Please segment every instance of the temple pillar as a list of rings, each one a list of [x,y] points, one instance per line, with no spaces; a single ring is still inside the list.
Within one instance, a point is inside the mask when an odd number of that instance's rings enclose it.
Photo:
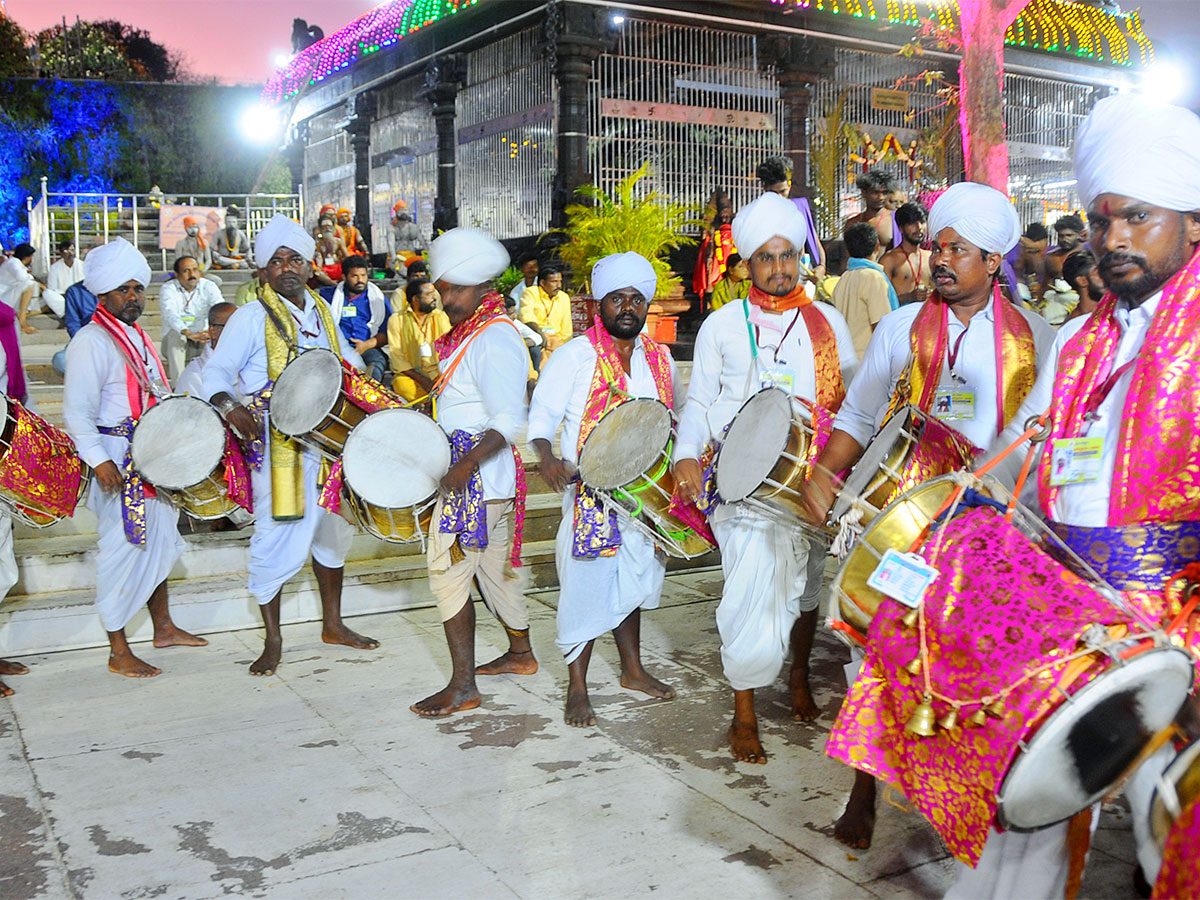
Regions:
[[[792,196],[809,196],[808,129],[813,84],[817,81],[832,76],[836,63],[833,47],[826,42],[805,36],[778,36],[760,37],[759,44],[761,64],[773,69],[778,83],[782,110],[782,122],[778,123],[781,133],[782,154],[791,160],[793,172]]]
[[[436,237],[439,231],[458,227],[458,214],[456,192],[456,164],[457,142],[455,100],[465,78],[465,61],[460,54],[446,54],[433,60],[426,70],[425,87],[420,94],[431,104],[435,127],[438,169],[437,185],[431,237]]]
[[[376,108],[374,96],[368,93],[360,93],[353,96],[351,116],[346,128],[354,155],[355,165],[354,181],[355,195],[353,222],[366,243],[370,252],[373,246],[371,220],[371,192],[370,133]]]

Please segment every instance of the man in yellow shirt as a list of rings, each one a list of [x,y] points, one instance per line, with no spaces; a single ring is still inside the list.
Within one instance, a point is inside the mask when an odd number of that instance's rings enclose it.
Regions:
[[[552,352],[572,338],[573,332],[570,298],[562,289],[562,272],[557,266],[547,265],[540,269],[536,283],[524,291],[519,302],[519,319],[543,337],[545,341],[542,357],[543,364]]]
[[[397,308],[388,321],[388,350],[393,374],[393,390],[404,399],[410,402],[428,394],[439,373],[437,355],[433,347],[434,341],[449,331],[451,326],[446,313],[436,308],[437,298],[433,284],[426,278],[411,280],[404,289],[409,310]]]

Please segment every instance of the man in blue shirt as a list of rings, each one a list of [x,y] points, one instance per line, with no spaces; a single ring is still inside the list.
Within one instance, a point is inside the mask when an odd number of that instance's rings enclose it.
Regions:
[[[87,290],[83,282],[79,281],[67,288],[64,294],[65,306],[65,325],[70,339],[85,325],[90,322],[98,304],[98,298]],[[65,374],[66,347],[55,354],[52,360],[53,369],[61,375]]]
[[[366,258],[352,255],[342,261],[343,281],[335,286],[322,288],[319,293],[331,305],[334,321],[338,323],[344,339],[350,342],[363,359],[367,374],[376,381],[382,383],[387,366],[387,353],[381,348],[387,345],[387,322],[391,313],[390,306],[381,291],[368,280],[369,265]]]

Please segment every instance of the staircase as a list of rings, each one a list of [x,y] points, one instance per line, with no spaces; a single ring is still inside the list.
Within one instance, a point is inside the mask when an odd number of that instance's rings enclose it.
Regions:
[[[81,503],[74,517],[42,530],[14,522],[15,551],[21,578],[0,604],[0,658],[108,645],[94,606],[95,550],[97,541],[95,516]],[[246,588],[250,529],[239,531],[191,531],[191,519],[181,517],[181,530],[189,546],[168,578],[172,616],[180,626],[199,634],[258,627],[262,619]],[[433,605],[420,544],[392,545],[361,533],[355,537],[346,564],[343,593],[343,612],[353,616]],[[548,488],[532,466],[527,464],[528,496],[523,555],[531,590],[556,586],[554,538],[561,516],[561,497]],[[51,356],[66,344],[67,334],[44,315],[29,318],[41,330],[35,335],[22,335],[22,353],[37,413],[52,423],[62,427],[62,379],[52,370]],[[317,583],[306,567],[283,588],[281,618],[286,624],[320,619]],[[156,298],[161,279],[156,275],[140,325],[157,341],[161,325]],[[150,640],[152,634],[148,616],[143,610],[126,628],[130,641]],[[230,300],[248,272],[222,272],[222,294]],[[670,569],[714,566],[720,560],[715,552],[694,561],[670,560]]]

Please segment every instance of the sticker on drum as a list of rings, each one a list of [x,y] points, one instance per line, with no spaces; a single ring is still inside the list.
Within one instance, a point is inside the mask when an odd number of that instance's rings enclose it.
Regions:
[[[391,408],[378,411],[366,417],[351,431],[342,454],[343,476],[348,487],[370,504],[387,509],[400,509],[414,506],[436,494],[440,480],[450,468],[451,452],[449,442],[442,428],[426,415],[411,409]]]
[[[217,411],[207,403],[195,397],[175,396],[162,400],[143,413],[133,431],[130,442],[130,450],[133,467],[145,481],[158,488],[177,491],[191,487],[207,479],[222,461],[227,431]]]
[[[269,407],[271,425],[282,434],[292,437],[304,436],[318,427],[335,406],[343,390],[344,372],[340,359],[329,350],[318,348],[305,351],[290,362],[279,375],[273,387]]]
[[[716,491],[725,503],[744,501],[761,486],[778,463],[788,444],[794,419],[791,399],[784,391],[768,387],[747,400],[731,422],[721,447],[716,466]]]
[[[644,474],[659,459],[671,436],[672,422],[670,410],[660,400],[649,398],[634,398],[623,403],[606,413],[589,434],[579,455],[578,470],[581,481],[590,488],[605,491],[612,491],[630,484]]]
[[[1120,664],[1111,666],[1080,690],[1069,696],[1023,744],[1009,768],[998,793],[997,819],[1003,829],[1021,832],[1035,831],[1068,819],[1104,796],[1156,734],[1171,724],[1186,699],[1193,681],[1193,661],[1189,654],[1175,647],[1145,651]]]

